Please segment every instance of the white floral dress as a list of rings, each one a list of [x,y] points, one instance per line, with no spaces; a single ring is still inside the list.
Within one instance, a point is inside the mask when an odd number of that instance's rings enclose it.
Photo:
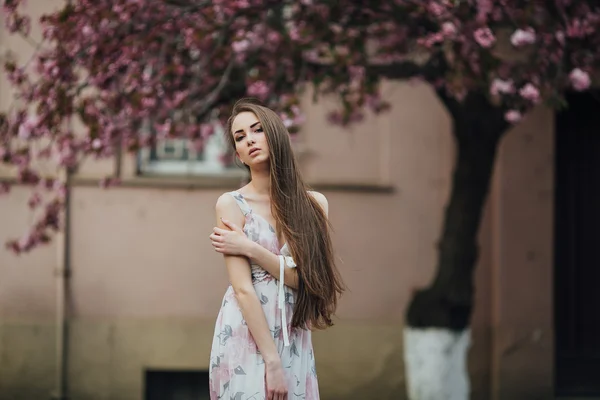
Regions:
[[[210,357],[210,400],[262,400],[266,399],[265,368],[264,361],[244,319],[231,286],[229,286],[224,296],[221,308],[217,318]],[[283,285],[257,264],[251,265],[252,281],[280,356],[288,384],[288,399],[319,400],[319,395],[312,342],[310,329],[291,329],[295,290]],[[235,198],[245,217],[244,233],[252,240],[276,254],[285,256],[287,260],[291,259],[287,244],[280,248],[275,230],[266,219],[254,212],[240,193],[235,191],[228,193]]]

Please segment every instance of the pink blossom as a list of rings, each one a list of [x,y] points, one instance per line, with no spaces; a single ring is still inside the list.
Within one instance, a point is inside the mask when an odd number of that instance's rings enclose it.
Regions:
[[[54,182],[55,181],[51,178],[43,178],[39,181],[37,190],[52,190]]]
[[[58,180],[54,180],[52,188],[53,192],[54,190],[58,195],[58,196],[62,198],[66,196],[66,186],[64,182]]]
[[[38,122],[38,118],[36,117],[29,117],[19,126],[18,135],[20,139],[24,140],[28,140],[32,135],[32,130],[37,126]]]
[[[250,42],[249,41],[244,39],[245,40],[242,40],[236,41],[232,43],[232,48],[235,53],[242,53],[246,51],[249,47],[250,46]]]
[[[27,77],[23,68],[19,68],[15,67],[11,71],[9,67],[8,70],[8,78],[10,82],[18,86],[24,83],[27,79]]]
[[[285,127],[289,129],[294,123],[293,121],[287,113],[282,113],[281,112],[280,117],[282,120]],[[277,248],[276,246],[275,248]]]
[[[342,26],[336,23],[333,23],[329,25],[330,29],[336,34],[340,34],[344,31],[343,30]]]
[[[593,29],[584,21],[578,18],[573,19],[567,27],[566,32],[566,36],[572,38],[582,38],[588,35]]]
[[[495,43],[496,39],[492,31],[487,27],[477,29],[474,33],[474,37],[477,43],[481,46],[485,48],[489,48]]]
[[[6,182],[0,182],[0,195],[7,194],[10,192],[10,185]]]
[[[28,129],[23,123],[19,128],[18,133],[18,137],[23,140],[27,140],[30,138],[31,134],[31,129]]]
[[[301,112],[298,112],[293,114],[293,118],[292,123],[293,126],[300,126],[305,123],[306,119],[306,118],[305,114]]]
[[[528,83],[519,90],[519,94],[524,98],[534,103],[538,103],[540,99],[540,94],[538,88],[536,88],[532,83]]]
[[[147,108],[151,108],[155,106],[156,104],[156,99],[152,97],[146,97],[142,99],[142,103],[143,107]]]
[[[492,12],[493,8],[493,4],[492,0],[477,0],[477,18],[476,16],[477,21],[482,22],[480,23],[485,23],[486,20],[488,15]]]
[[[38,192],[34,192],[31,196],[28,201],[28,205],[31,209],[36,208],[40,203],[41,205],[42,200],[41,196]]]
[[[301,36],[300,34],[300,30],[296,24],[292,22],[289,22],[286,26],[288,33],[289,34],[291,39],[296,41],[300,40]]]
[[[249,85],[247,90],[247,94],[250,96],[255,97],[261,100],[265,99],[269,93],[269,87],[266,82],[262,81],[256,81]]]
[[[18,242],[18,246],[21,251],[28,251],[35,243],[35,239],[34,234],[31,232],[22,237]]]
[[[247,8],[250,7],[250,2],[249,4],[248,0],[237,0],[237,4],[235,5],[241,9]]]
[[[511,36],[510,40],[513,46],[518,47],[535,43],[536,37],[535,31],[531,28],[527,28],[526,30],[521,29],[517,29]]]
[[[18,182],[23,184],[30,185],[34,185],[38,183],[40,179],[38,174],[28,167],[22,167],[24,168],[20,168],[17,172],[17,178]]]
[[[341,112],[337,110],[333,111],[332,111],[327,114],[327,118],[329,122],[335,125],[341,125],[343,120],[343,117]]]
[[[315,49],[311,49],[304,51],[303,56],[309,61],[315,62],[319,62],[320,58],[319,56],[319,52]]]
[[[521,120],[522,116],[522,114],[517,110],[510,110],[505,113],[505,120],[511,123],[515,123]]]
[[[24,170],[28,167],[31,160],[29,153],[21,151],[22,152],[15,152],[12,156],[12,164],[18,168],[20,170]]]
[[[507,94],[514,93],[515,87],[514,89],[514,84],[512,80],[502,80],[497,78],[492,81],[490,88],[490,93],[494,96],[501,94]]]
[[[452,36],[457,33],[457,29],[454,23],[447,21],[442,24],[442,31],[445,37],[446,36],[447,37]]]
[[[420,39],[419,38],[418,43],[424,45],[424,46],[429,48],[436,44],[441,42],[444,40],[444,36],[443,32],[437,32],[432,34],[425,38]]]
[[[591,80],[589,74],[585,71],[579,68],[574,68],[569,75],[569,79],[573,88],[578,91],[583,91],[589,88],[591,84]]]
[[[93,30],[89,25],[85,25],[82,30],[82,32],[85,36],[89,36],[93,34]]]
[[[97,150],[101,148],[103,143],[102,142],[99,138],[95,138],[92,142],[92,148],[95,150]]]
[[[374,94],[376,95],[368,95],[366,101],[368,105],[375,113],[379,113],[383,111],[387,110],[391,107],[390,103],[382,99],[380,95],[378,94]]]
[[[354,81],[363,81],[366,76],[366,68],[363,66],[350,66],[349,69],[350,78]]]
[[[350,48],[349,50],[348,46],[342,45],[337,45],[339,46],[335,46],[335,52],[340,56],[345,57],[349,55],[350,53]]]
[[[429,1],[428,7],[430,12],[436,17],[437,17],[441,16],[444,12],[445,11],[443,6],[437,2],[435,1]]]
[[[274,44],[275,44],[281,40],[281,36],[278,32],[274,31],[270,31],[267,36],[268,40],[269,43]]]

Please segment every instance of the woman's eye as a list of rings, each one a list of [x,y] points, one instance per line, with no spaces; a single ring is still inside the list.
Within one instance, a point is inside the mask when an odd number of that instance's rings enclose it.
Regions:
[[[257,128],[255,132],[263,132],[263,129],[261,128]]]
[[[245,136],[239,136],[237,137],[236,137],[235,141],[237,142],[241,141],[244,137]]]

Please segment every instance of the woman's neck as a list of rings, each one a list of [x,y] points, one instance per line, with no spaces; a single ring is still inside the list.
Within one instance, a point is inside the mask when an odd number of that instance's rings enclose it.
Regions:
[[[263,171],[253,171],[251,180],[250,184],[253,188],[256,193],[260,195],[270,195],[270,173],[268,169]]]

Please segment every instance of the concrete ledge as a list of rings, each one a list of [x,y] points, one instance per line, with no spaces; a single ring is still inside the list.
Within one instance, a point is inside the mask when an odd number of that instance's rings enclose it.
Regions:
[[[158,176],[141,176],[139,177],[123,179],[120,184],[113,188],[167,189],[194,190],[216,189],[231,190],[239,188],[241,181],[241,177],[201,176],[180,177]],[[313,189],[321,191],[326,191],[356,193],[375,193],[392,194],[397,193],[397,189],[391,185],[364,183],[307,182]],[[102,179],[94,178],[79,177],[75,176],[72,180],[73,187],[96,187],[100,189],[99,183]],[[20,185],[16,178],[7,177],[0,178],[0,182],[6,182],[12,185]]]

